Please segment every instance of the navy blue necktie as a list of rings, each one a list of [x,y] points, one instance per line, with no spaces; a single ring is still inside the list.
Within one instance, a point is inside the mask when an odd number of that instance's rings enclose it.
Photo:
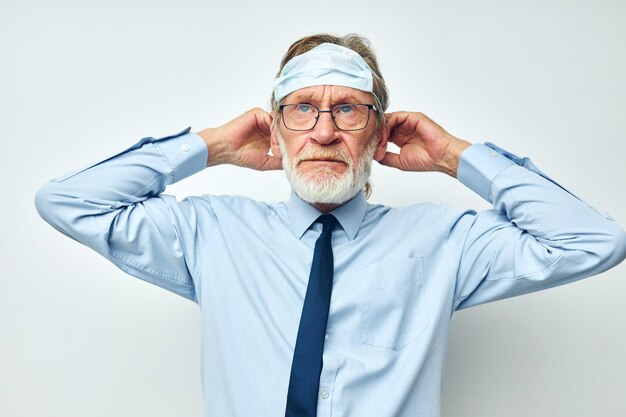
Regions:
[[[332,288],[334,262],[331,241],[332,231],[338,223],[334,215],[326,214],[319,217],[316,222],[322,223],[323,229],[315,245],[313,260],[297,336],[292,365],[287,400],[286,417],[315,417],[317,409],[317,403],[320,377],[322,366],[322,356]]]

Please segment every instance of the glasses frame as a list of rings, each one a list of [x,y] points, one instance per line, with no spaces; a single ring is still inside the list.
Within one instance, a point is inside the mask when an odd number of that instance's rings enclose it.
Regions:
[[[286,129],[294,131],[309,131],[314,129],[317,124],[322,113],[330,113],[331,118],[336,128],[341,131],[359,131],[365,129],[369,125],[370,113],[371,110],[378,112],[377,108],[374,104],[354,103],[344,103],[335,105],[331,109],[327,110],[322,110],[318,107],[312,104],[304,102],[306,103],[283,104],[279,106],[279,113],[281,114],[281,118]],[[333,113],[333,109],[346,105],[359,105],[368,107],[367,120],[365,126],[361,128],[357,129],[343,129],[338,126]],[[287,126],[283,113],[283,108],[288,107],[301,105],[305,104],[312,107],[317,109],[318,113],[315,119],[315,122],[311,128],[305,129],[294,129]]]

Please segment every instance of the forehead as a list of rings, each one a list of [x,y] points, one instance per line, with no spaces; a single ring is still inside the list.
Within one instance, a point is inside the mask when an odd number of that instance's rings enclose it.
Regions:
[[[291,93],[285,98],[284,102],[302,101],[318,103],[328,103],[347,102],[368,104],[374,100],[371,93],[348,87],[332,85],[321,85],[302,88]]]

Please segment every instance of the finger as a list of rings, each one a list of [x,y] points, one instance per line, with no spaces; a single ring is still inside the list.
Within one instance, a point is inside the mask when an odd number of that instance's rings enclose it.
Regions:
[[[389,115],[389,118],[387,119],[387,123],[391,132],[393,141],[395,144],[398,136],[403,136],[410,135],[414,133],[419,120],[416,113],[404,112],[396,112]]]
[[[441,126],[427,116],[421,113],[418,113],[419,119],[417,120],[418,122],[415,127],[418,134],[423,135],[427,137],[433,137],[447,135],[447,131]]]
[[[402,113],[400,112],[393,112],[389,113],[386,113],[385,116],[387,126],[391,129],[398,125],[399,121],[399,113]]]
[[[267,112],[259,108],[254,109],[256,118],[257,129],[262,133],[268,136],[271,134],[271,115]]]
[[[388,125],[389,124],[392,126],[396,126],[404,124],[412,117],[419,113],[403,111],[396,111],[398,112],[387,113],[385,114]]]
[[[282,169],[282,162],[281,158],[271,155],[267,155],[266,159],[263,162],[263,166],[262,164],[261,170],[278,170]]]
[[[408,135],[396,128],[397,129],[392,129],[389,134],[389,141],[401,148],[403,146],[412,138]]]
[[[401,170],[401,165],[399,155],[395,153],[391,152],[386,152],[384,157],[378,162],[382,165],[383,165],[396,168]]]
[[[400,125],[390,129],[389,132],[388,141],[401,148],[407,143],[415,138],[415,133],[413,130],[407,129],[405,125]]]

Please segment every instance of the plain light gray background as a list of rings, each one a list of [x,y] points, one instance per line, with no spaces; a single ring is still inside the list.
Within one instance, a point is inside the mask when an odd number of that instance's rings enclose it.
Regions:
[[[0,417],[47,416],[200,416],[199,317],[197,305],[124,274],[92,251],[57,233],[37,216],[32,199],[37,188],[51,178],[121,150],[145,136],[162,136],[191,126],[194,131],[223,123],[254,106],[267,107],[272,80],[288,44],[305,35],[325,31],[340,34],[354,31],[368,36],[375,46],[391,93],[391,110],[420,110],[454,134],[474,142],[492,141],[520,155],[530,156],[543,170],[590,203],[612,214],[622,226],[626,225],[623,154],[626,150],[626,7],[623,1],[510,2],[479,0],[465,2],[383,1],[250,2],[176,1],[0,1],[0,116],[2,203],[0,257]],[[443,394],[444,416],[605,416],[625,416],[626,358],[626,263],[599,276],[564,287],[482,306],[458,313],[453,319]],[[487,204],[457,182],[440,174],[403,173],[377,165],[374,169],[372,201],[401,206],[421,201],[439,201],[454,207],[488,208]],[[210,168],[166,190],[180,197],[191,194],[242,194],[269,201],[288,199],[289,188],[281,172],[262,173],[231,167]]]

